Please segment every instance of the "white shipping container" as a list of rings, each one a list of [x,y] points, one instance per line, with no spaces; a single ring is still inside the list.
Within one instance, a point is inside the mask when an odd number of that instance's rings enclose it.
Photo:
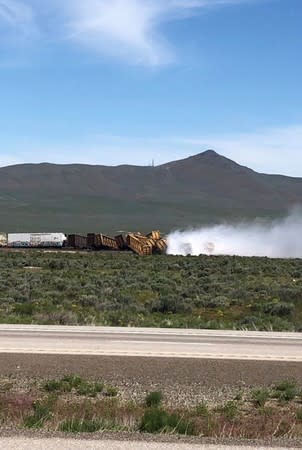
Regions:
[[[62,233],[10,233],[7,238],[8,246],[13,247],[62,247],[67,237]]]
[[[0,233],[0,247],[6,246],[7,244],[7,234],[5,233]]]

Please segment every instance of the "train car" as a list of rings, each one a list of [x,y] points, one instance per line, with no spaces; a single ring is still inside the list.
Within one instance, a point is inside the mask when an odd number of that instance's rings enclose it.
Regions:
[[[95,241],[95,247],[99,249],[115,250],[119,250],[118,244],[114,238],[101,234],[96,234]]]
[[[119,246],[115,238],[110,237],[102,234],[89,233],[87,236],[87,244],[88,248],[102,250],[119,250]]]
[[[154,240],[155,241],[157,241],[161,239],[161,235],[160,231],[156,230],[157,231],[153,231],[148,234],[147,233],[147,237]]]
[[[92,249],[96,248],[96,234],[94,233],[88,233],[87,238],[87,248]]]
[[[159,252],[161,253],[165,253],[167,252],[168,244],[166,239],[160,238],[162,239],[157,240],[156,242],[156,246]]]
[[[86,249],[87,247],[87,237],[85,236],[74,234],[69,234],[67,237],[66,246],[69,247],[77,249]]]
[[[152,245],[146,241],[146,239],[142,236],[135,235],[130,233],[127,237],[127,243],[129,248],[134,252],[140,256],[148,256],[152,255],[153,251]]]
[[[128,248],[127,243],[126,237],[122,234],[115,236],[115,239],[120,250],[126,250]]]
[[[6,247],[7,245],[7,233],[0,233],[0,247]]]
[[[102,234],[100,234],[99,236],[98,234],[99,241],[101,245],[104,249],[117,250],[119,250],[119,247],[117,241],[116,243],[116,239]]]
[[[7,247],[24,248],[39,248],[52,247],[50,248],[59,247],[57,248],[63,247],[64,243],[66,240],[66,236],[62,233],[9,233],[7,236]]]

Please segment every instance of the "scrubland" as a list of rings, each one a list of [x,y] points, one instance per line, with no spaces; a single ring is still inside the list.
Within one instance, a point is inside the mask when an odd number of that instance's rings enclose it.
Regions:
[[[112,253],[75,253],[32,251],[20,251],[16,252],[0,251],[0,323],[13,323],[92,325],[202,328],[213,329],[242,329],[302,331],[302,264],[300,259],[281,259],[201,256],[197,257],[159,256],[140,258],[132,254]]]

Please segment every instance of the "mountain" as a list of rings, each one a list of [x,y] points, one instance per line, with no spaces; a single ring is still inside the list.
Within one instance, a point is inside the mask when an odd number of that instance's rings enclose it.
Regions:
[[[57,230],[82,232],[97,231],[112,233],[121,230],[138,230],[145,231],[152,228],[160,228],[166,231],[177,228],[221,221],[254,217],[277,217],[288,211],[289,207],[302,202],[302,179],[282,176],[261,174],[240,165],[218,154],[213,149],[191,157],[155,167],[144,167],[125,165],[113,167],[75,164],[67,165],[43,164],[25,164],[0,168],[0,230],[17,231],[53,231]]]

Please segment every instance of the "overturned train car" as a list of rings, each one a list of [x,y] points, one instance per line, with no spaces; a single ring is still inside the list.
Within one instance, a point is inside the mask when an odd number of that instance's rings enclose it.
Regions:
[[[71,248],[95,250],[120,251],[131,251],[140,256],[149,256],[155,254],[162,254],[166,253],[167,247],[167,241],[161,235],[160,231],[153,231],[146,235],[139,233],[135,233],[121,234],[114,237],[115,238],[99,233],[89,233],[87,237],[76,235],[68,235],[67,242],[67,246]]]

